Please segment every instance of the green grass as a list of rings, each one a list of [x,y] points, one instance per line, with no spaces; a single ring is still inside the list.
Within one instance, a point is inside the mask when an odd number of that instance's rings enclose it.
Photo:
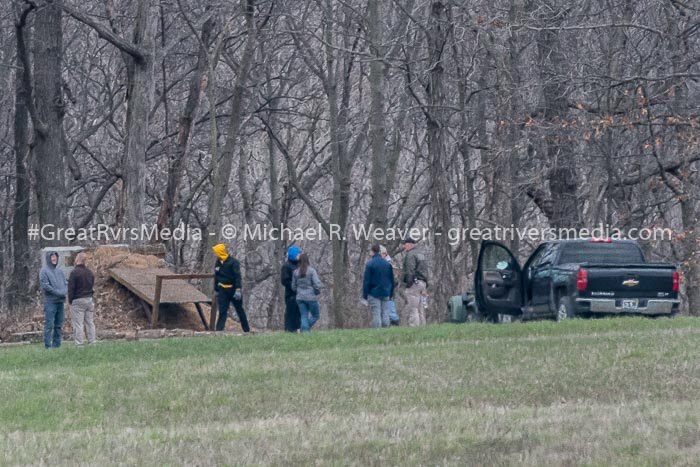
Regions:
[[[273,334],[242,337],[209,337],[131,342],[105,342],[89,348],[75,348],[69,344],[50,352],[37,345],[0,350],[0,464],[196,464],[213,464],[498,465],[520,463],[532,465],[640,465],[695,464],[700,457],[700,319],[651,319],[623,319],[495,325],[477,324],[432,326],[428,328],[321,332],[306,336]]]

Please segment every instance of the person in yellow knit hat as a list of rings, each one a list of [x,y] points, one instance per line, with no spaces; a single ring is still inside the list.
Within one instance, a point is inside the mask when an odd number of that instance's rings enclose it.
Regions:
[[[241,288],[242,282],[239,261],[229,254],[224,244],[217,244],[211,248],[217,258],[215,266],[215,287],[216,297],[219,315],[216,324],[216,330],[221,331],[225,329],[225,325],[227,318],[229,305],[232,304],[239,318],[243,331],[247,333],[250,329],[246,314],[243,307]]]

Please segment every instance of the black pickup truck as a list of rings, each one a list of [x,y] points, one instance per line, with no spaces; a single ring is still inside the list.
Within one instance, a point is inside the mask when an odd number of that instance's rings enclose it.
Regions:
[[[642,251],[634,241],[608,240],[572,240],[547,242],[539,245],[522,267],[512,253],[502,244],[490,241],[482,242],[475,279],[475,301],[481,313],[492,318],[498,315],[515,316],[525,319],[553,317],[559,320],[596,314],[616,314],[675,315],[679,309],[679,277],[675,265],[667,264],[646,263]]]

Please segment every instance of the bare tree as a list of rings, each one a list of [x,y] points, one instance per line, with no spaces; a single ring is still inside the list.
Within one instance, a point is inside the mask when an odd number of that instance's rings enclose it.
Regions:
[[[222,209],[225,195],[228,188],[239,135],[240,128],[244,115],[244,107],[245,89],[248,79],[256,46],[259,27],[256,23],[255,12],[255,0],[246,0],[244,5],[245,31],[246,36],[243,53],[237,67],[237,76],[231,103],[227,138],[225,146],[212,162],[212,169],[213,185],[210,193],[207,212],[208,216],[206,242],[206,247],[211,247],[221,238],[222,216]]]
[[[31,159],[36,182],[39,220],[42,225],[51,224],[57,226],[65,225],[67,221],[64,148],[63,118],[65,111],[65,102],[62,83],[62,61],[63,55],[62,16],[61,9],[51,3],[36,10],[34,31],[32,61],[26,46],[24,18],[16,29],[18,40],[18,54],[22,63],[23,99],[27,106],[32,123],[33,135],[31,146]]]
[[[11,310],[21,306],[26,300],[30,292],[27,286],[30,282],[29,277],[30,252],[29,239],[27,233],[29,220],[30,200],[30,187],[27,163],[30,148],[29,143],[30,127],[29,108],[32,88],[28,64],[19,62],[20,68],[16,71],[17,75],[26,74],[23,79],[15,78],[15,103],[13,129],[14,139],[15,185],[13,219],[12,225],[13,233],[13,261],[14,265],[9,297],[9,306]],[[32,5],[20,6],[14,2],[15,14],[15,34],[17,58],[26,57],[26,48],[24,43],[28,17],[33,9]]]
[[[155,40],[155,16],[152,11],[151,0],[137,0],[135,24],[130,41],[120,37],[120,33],[113,15],[113,8],[111,1],[107,3],[111,29],[81,13],[76,9],[64,3],[60,5],[69,15],[95,30],[101,38],[105,39],[120,50],[127,70],[127,90],[126,94],[127,106],[125,129],[124,154],[121,163],[120,177],[122,184],[117,213],[117,223],[124,226],[137,227],[145,222],[146,180],[146,151],[148,143],[149,113],[153,97]]]
[[[173,228],[172,222],[179,194],[179,190],[184,173],[185,157],[189,149],[194,122],[194,118],[200,102],[200,97],[208,84],[207,71],[210,66],[209,62],[210,56],[209,48],[211,44],[216,23],[214,18],[209,18],[204,23],[201,30],[201,35],[198,39],[198,51],[196,67],[190,78],[188,96],[178,123],[178,133],[174,152],[169,161],[166,189],[163,198],[158,216],[157,223],[159,231],[165,228]],[[177,2],[185,18],[185,13],[180,2]],[[192,23],[188,19],[188,24],[193,27]],[[193,30],[193,34],[198,35],[197,31]]]

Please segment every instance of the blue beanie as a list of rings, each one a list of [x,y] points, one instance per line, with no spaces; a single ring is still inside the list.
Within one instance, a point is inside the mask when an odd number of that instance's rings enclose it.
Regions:
[[[297,260],[302,251],[298,246],[294,245],[293,245],[288,248],[287,252],[288,260],[293,261]]]

